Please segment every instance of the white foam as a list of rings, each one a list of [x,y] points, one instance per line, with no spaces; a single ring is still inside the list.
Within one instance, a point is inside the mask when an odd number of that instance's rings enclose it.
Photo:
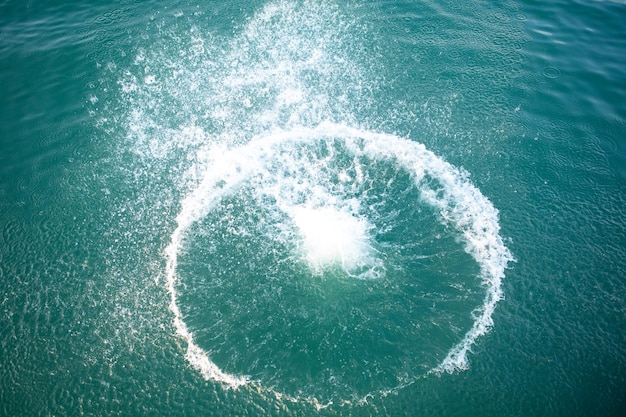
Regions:
[[[277,130],[268,135],[254,138],[249,144],[232,149],[219,148],[219,156],[206,171],[199,187],[184,200],[171,241],[166,251],[167,261],[167,285],[171,298],[171,307],[177,332],[188,344],[187,360],[207,378],[224,383],[234,388],[248,383],[248,378],[224,373],[195,342],[192,333],[186,328],[177,300],[177,258],[182,247],[184,234],[191,225],[206,215],[223,197],[252,176],[259,174],[269,177],[277,175],[269,167],[276,165],[276,159],[285,161],[285,150],[295,143],[316,144],[332,139],[340,139],[354,156],[363,155],[375,160],[398,164],[410,174],[421,193],[423,200],[438,211],[441,221],[456,228],[465,246],[465,251],[473,257],[480,267],[480,278],[486,290],[485,302],[474,311],[474,324],[461,341],[451,348],[447,356],[432,372],[448,372],[467,368],[467,354],[478,337],[484,335],[493,324],[492,315],[496,305],[502,296],[501,282],[508,262],[512,259],[499,234],[498,212],[491,203],[467,178],[465,173],[444,161],[418,143],[392,135],[371,132],[336,123],[326,122],[314,128],[298,127],[291,130]],[[278,204],[284,206],[302,234],[307,258],[317,268],[337,261],[349,271],[374,254],[368,232],[371,227],[366,219],[357,217],[345,209],[330,206],[314,208],[303,206],[285,205],[284,201]],[[426,178],[436,179],[438,183],[435,190]],[[270,193],[274,192],[272,181],[266,181]]]
[[[375,251],[371,245],[369,231],[373,228],[366,219],[357,217],[346,210],[329,207],[314,208],[299,206],[292,209],[289,213],[302,235],[303,239],[303,247],[306,258],[314,270],[318,273],[328,266],[340,265],[346,273],[351,274],[362,268],[375,263]]]

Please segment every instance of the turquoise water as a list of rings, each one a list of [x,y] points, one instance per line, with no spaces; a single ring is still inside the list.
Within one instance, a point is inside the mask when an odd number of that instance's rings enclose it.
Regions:
[[[106,4],[3,1],[0,10],[0,415],[299,415],[619,416],[626,407],[626,77],[626,5],[619,2],[367,2],[277,0],[264,2],[114,2]]]

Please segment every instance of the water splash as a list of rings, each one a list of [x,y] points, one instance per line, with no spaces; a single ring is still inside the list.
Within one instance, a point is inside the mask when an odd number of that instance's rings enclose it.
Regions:
[[[188,39],[162,48],[140,49],[129,69],[121,76],[120,89],[127,106],[127,138],[130,148],[152,168],[162,163],[161,172],[174,177],[173,183],[183,197],[166,252],[166,284],[177,335],[187,343],[186,360],[206,378],[236,389],[246,385],[287,398],[319,402],[302,388],[287,395],[273,385],[225,370],[216,364],[188,326],[179,293],[183,278],[179,268],[192,228],[205,219],[243,187],[250,189],[255,201],[264,201],[275,213],[276,230],[265,238],[279,240],[292,250],[289,256],[306,264],[314,276],[320,276],[338,266],[348,277],[381,280],[390,268],[400,268],[389,255],[389,247],[380,242],[376,209],[364,204],[379,190],[372,187],[374,173],[368,173],[369,165],[377,163],[408,176],[421,201],[435,213],[435,220],[450,230],[478,266],[478,279],[484,291],[483,303],[473,308],[472,324],[447,351],[445,357],[425,373],[451,372],[468,368],[467,354],[476,340],[492,327],[492,313],[502,296],[501,281],[511,256],[499,234],[498,212],[471,182],[466,172],[452,166],[412,139],[378,132],[358,115],[366,114],[375,98],[376,78],[368,70],[367,50],[359,47],[363,29],[357,21],[340,14],[331,3],[274,1],[254,15],[235,38],[225,43],[191,28]],[[376,389],[381,393],[424,376],[414,372]]]
[[[177,332],[188,344],[187,360],[207,378],[224,383],[233,388],[246,384],[249,378],[223,373],[194,340],[193,334],[187,329],[178,302],[178,256],[184,244],[184,234],[192,224],[208,215],[222,199],[254,175],[275,176],[276,158],[286,165],[299,163],[292,153],[283,152],[295,143],[316,144],[339,138],[353,156],[361,156],[398,165],[409,173],[424,201],[438,211],[441,221],[453,227],[465,244],[465,250],[480,265],[480,278],[486,290],[483,305],[476,309],[473,325],[460,342],[451,348],[447,356],[432,372],[450,371],[467,368],[467,353],[478,337],[486,333],[492,323],[492,314],[502,295],[501,283],[507,263],[512,259],[499,234],[498,212],[493,206],[467,178],[465,173],[447,163],[418,143],[391,135],[361,130],[344,125],[325,122],[313,129],[301,127],[287,131],[277,130],[270,135],[256,138],[247,145],[227,150],[221,155],[219,166],[213,165],[206,172],[200,186],[183,201],[181,210],[177,218],[177,226],[167,250],[167,285],[171,298],[170,308],[174,314]],[[327,262],[337,258],[356,262],[369,250],[367,242],[367,223],[337,209],[321,209],[325,216],[323,221],[332,223],[340,219],[344,224],[329,234],[345,239],[347,246],[326,248],[315,239],[325,240],[328,236],[320,236],[325,231],[306,223],[302,232],[306,241],[312,239],[314,260]],[[320,222],[319,213],[304,206],[294,208],[294,201],[287,198],[288,205],[278,203],[278,207],[291,207],[297,226],[312,220]],[[273,182],[265,179],[268,189],[259,192],[272,191]],[[346,255],[342,247],[357,251]]]

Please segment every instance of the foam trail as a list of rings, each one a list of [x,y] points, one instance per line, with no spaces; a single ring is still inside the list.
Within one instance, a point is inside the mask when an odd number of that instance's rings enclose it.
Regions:
[[[165,254],[167,258],[167,288],[170,294],[170,304],[177,332],[188,344],[187,359],[205,378],[223,383],[232,388],[237,388],[250,382],[247,377],[233,375],[223,372],[194,341],[193,334],[188,330],[177,302],[177,259],[183,245],[186,230],[209,213],[224,198],[252,177],[259,174],[271,177],[277,174],[270,169],[278,157],[284,158],[294,144],[315,145],[330,140],[341,140],[347,150],[354,155],[397,164],[409,173],[420,191],[422,200],[437,210],[442,222],[455,228],[465,245],[465,250],[480,266],[480,278],[486,290],[484,302],[475,312],[473,325],[460,342],[451,348],[447,357],[430,372],[450,372],[467,367],[467,353],[478,337],[486,333],[492,324],[492,315],[496,305],[502,296],[501,283],[507,263],[513,259],[499,235],[498,212],[491,203],[468,179],[465,173],[444,161],[418,143],[392,135],[363,130],[337,123],[324,122],[313,128],[300,126],[289,130],[278,129],[268,134],[253,138],[248,144],[232,148],[217,147],[199,186],[183,200],[181,210],[176,219],[177,225]],[[364,231],[355,218],[357,235],[364,236]],[[435,179],[438,183],[434,186],[429,179]]]
[[[165,251],[167,258],[166,270],[167,276],[166,284],[170,297],[170,309],[174,316],[174,324],[177,335],[187,342],[187,351],[185,357],[195,368],[199,370],[205,379],[212,380],[223,383],[232,388],[236,388],[249,383],[249,378],[229,374],[222,371],[195,342],[192,333],[188,330],[179,307],[176,301],[177,294],[176,287],[177,280],[176,276],[177,260],[177,252],[182,243],[181,229],[180,225],[172,235],[171,241]]]

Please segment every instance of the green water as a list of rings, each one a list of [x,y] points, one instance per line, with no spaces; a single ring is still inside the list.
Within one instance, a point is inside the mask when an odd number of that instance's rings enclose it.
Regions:
[[[366,2],[276,0],[265,2],[114,2],[109,4],[2,1],[0,9],[0,416],[56,415],[299,415],[619,416],[626,407],[626,76],[626,4],[616,2]]]

